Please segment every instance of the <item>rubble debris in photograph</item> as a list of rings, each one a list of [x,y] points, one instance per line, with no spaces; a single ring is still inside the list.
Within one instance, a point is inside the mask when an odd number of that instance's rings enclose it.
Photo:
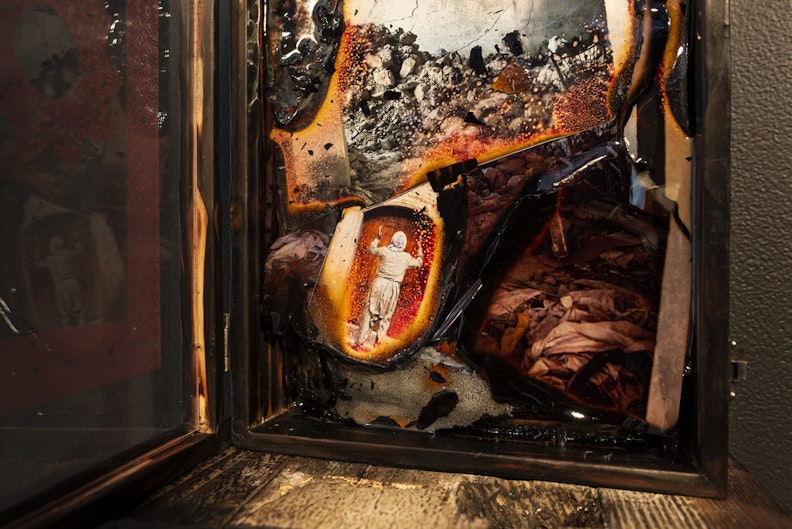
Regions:
[[[377,371],[365,367],[339,364],[334,371],[339,380],[338,397],[333,411],[343,419],[350,419],[361,425],[382,424],[430,432],[457,427],[468,427],[483,418],[509,418],[513,408],[512,404],[495,402],[487,382],[464,364],[431,347],[424,347],[397,370]]]
[[[491,149],[503,148],[502,144],[525,145],[535,138],[582,131],[609,121],[607,96],[613,68],[603,16],[578,29],[580,33],[567,41],[556,36],[529,54],[516,46],[513,32],[506,34],[503,50],[483,55],[480,46],[473,47],[467,57],[457,52],[435,54],[421,49],[419,37],[403,30],[371,25],[351,28],[354,56],[339,70],[340,84],[344,93],[344,125],[353,177],[352,185],[381,200],[400,188],[410,167],[409,161],[432,155],[435,149],[448,150],[449,143],[457,155],[468,150],[471,158],[485,154]]]
[[[584,181],[574,187],[523,203],[519,217],[512,226],[525,220],[516,232],[514,228],[502,235],[503,244],[493,259],[493,272],[479,299],[478,315],[468,321],[464,348],[480,361],[491,355],[504,360],[523,376],[543,383],[590,407],[621,412],[641,419],[645,416],[656,337],[660,287],[668,218],[650,216],[628,205],[608,200]]]
[[[270,65],[269,97],[277,119],[269,135],[284,161],[284,205],[286,216],[295,216],[358,199],[368,206],[399,194],[424,181],[427,172],[454,162],[473,159],[484,162],[550,139],[579,132],[613,120],[630,87],[632,66],[641,50],[630,9],[605,2],[531,2],[542,8],[498,0],[466,5],[457,12],[445,9],[438,1],[417,3],[411,14],[399,17],[400,7],[341,0],[328,4],[324,18],[318,15],[322,2],[313,7],[301,2],[274,4],[268,18],[270,62],[299,60],[311,71],[305,87],[290,73],[296,65]],[[430,24],[414,15],[423,11],[442,18],[445,24]],[[474,12],[492,23],[486,31],[469,19]],[[302,53],[299,42],[317,43],[319,51]],[[288,123],[277,116],[285,111],[298,117]],[[328,16],[328,36],[317,33]],[[611,36],[608,25],[613,18],[618,30]]]

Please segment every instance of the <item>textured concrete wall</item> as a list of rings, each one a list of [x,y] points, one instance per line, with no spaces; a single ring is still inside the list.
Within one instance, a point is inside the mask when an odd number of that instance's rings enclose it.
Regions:
[[[737,385],[730,411],[731,452],[788,508],[792,507],[792,413],[792,303],[789,298],[792,266],[792,151],[792,2],[788,0],[731,0],[732,99],[731,202],[731,336],[737,343],[736,352],[748,362],[748,379]]]

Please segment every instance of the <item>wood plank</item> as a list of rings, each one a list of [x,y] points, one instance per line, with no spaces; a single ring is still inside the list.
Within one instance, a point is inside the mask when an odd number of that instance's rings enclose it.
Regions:
[[[489,477],[370,466],[294,457],[282,468],[281,472],[246,505],[230,523],[229,527],[268,527],[275,528],[342,527],[346,529],[392,527],[474,528],[493,527],[532,528],[543,527],[604,527],[595,489],[570,485],[537,482],[515,481]]]
[[[729,459],[729,468],[728,495],[726,501],[711,500],[699,498],[691,498],[691,504],[702,516],[708,527],[717,528],[729,528],[738,527],[742,529],[755,528],[771,529],[792,528],[792,513],[782,507],[756,480],[749,472],[733,458]]]
[[[731,529],[738,527],[742,529],[761,528],[768,529],[792,527],[792,515],[778,504],[739,463],[730,457],[729,468],[728,497],[724,500],[642,493],[622,490],[600,489],[603,512],[607,513],[608,526],[616,528],[653,528],[657,527]]]
[[[677,529],[699,529],[707,526],[703,518],[690,503],[690,497],[677,496],[603,488],[599,490],[602,510],[605,514],[607,527],[617,529],[623,528],[638,529],[672,528]]]
[[[279,528],[316,527],[346,527],[337,520],[348,520],[352,523],[366,505],[356,506],[352,499],[358,497],[355,493],[356,485],[366,466],[362,464],[319,460],[295,457],[290,458],[268,485],[251,498],[230,522],[228,527],[264,527]],[[350,529],[356,525],[347,525]]]
[[[446,498],[447,514],[436,525],[440,527],[507,527],[516,529],[546,527],[578,527],[595,528],[604,527],[597,491],[590,487],[538,481],[511,480],[487,476],[416,471],[384,467],[370,467],[363,477],[385,487],[405,488],[419,483],[432,496]],[[431,502],[428,507],[431,511],[437,507]]]
[[[277,474],[287,457],[285,456],[241,450],[237,448],[228,448],[204,463],[173,484],[164,488],[138,508],[129,518],[141,521],[156,521],[185,525],[198,524],[206,528],[220,528],[225,526],[227,522],[245,503],[248,498],[272,479]]]
[[[244,453],[234,447],[226,447],[202,462],[193,469],[155,491],[142,505],[143,506],[169,496],[173,491],[195,489],[224,472],[224,465],[228,464],[232,464],[234,460],[244,457]]]
[[[467,474],[446,474],[434,472],[406,470],[384,467],[370,467],[364,477],[382,485],[402,488],[419,483],[431,495],[443,498],[447,507],[443,517],[435,522],[438,527],[506,527],[518,529],[544,527],[584,527],[593,528],[604,527],[596,490],[590,487],[538,481],[511,480],[500,478]],[[437,504],[427,506],[429,510],[438,509]]]
[[[544,482],[512,480],[485,476],[424,471],[286,456],[243,450],[233,447],[223,450],[180,479],[161,489],[129,516],[111,523],[105,529],[141,529],[145,527],[294,529],[325,527],[351,529],[426,526],[436,528],[537,528],[563,527],[629,529],[669,527],[685,529],[698,528],[772,528],[792,527],[792,518],[737,462],[731,461],[728,500],[716,500]]]
[[[596,492],[594,488],[535,481],[529,482],[498,479],[472,479],[461,484],[455,495],[455,502],[459,511],[471,518],[477,517],[490,523],[492,527],[526,528],[557,527],[574,527],[597,528],[604,527],[603,518]]]

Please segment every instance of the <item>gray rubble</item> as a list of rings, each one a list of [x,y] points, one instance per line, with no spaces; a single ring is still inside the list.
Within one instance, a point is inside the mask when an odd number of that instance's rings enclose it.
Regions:
[[[556,96],[576,73],[574,68],[594,64],[603,72],[608,71],[607,52],[598,47],[586,57],[586,64],[551,60],[539,49],[534,56],[514,55],[504,44],[504,50],[483,58],[486,73],[477,74],[469,58],[454,52],[433,55],[421,50],[416,36],[400,29],[393,32],[383,27],[367,28],[368,35],[374,35],[370,52],[366,54],[348,94],[345,109],[345,130],[353,175],[353,188],[359,188],[362,194],[381,200],[391,195],[396,187],[400,161],[412,157],[463,127],[480,127],[482,133],[493,138],[511,138],[548,129],[553,126],[553,103]],[[496,89],[493,84],[507,67],[519,86],[517,90]]]

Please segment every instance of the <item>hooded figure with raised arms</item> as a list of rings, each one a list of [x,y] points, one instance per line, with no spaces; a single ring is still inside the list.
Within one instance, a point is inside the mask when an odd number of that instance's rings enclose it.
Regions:
[[[379,258],[379,262],[374,280],[370,289],[367,302],[363,310],[359,331],[355,347],[361,347],[368,346],[373,332],[375,337],[374,344],[381,342],[390,327],[392,317],[396,308],[402,282],[406,271],[411,268],[420,267],[423,263],[422,248],[418,246],[417,255],[414,257],[405,251],[407,244],[407,237],[404,232],[398,231],[393,234],[389,246],[379,247],[383,226],[379,226],[377,235],[368,247],[369,253]]]

